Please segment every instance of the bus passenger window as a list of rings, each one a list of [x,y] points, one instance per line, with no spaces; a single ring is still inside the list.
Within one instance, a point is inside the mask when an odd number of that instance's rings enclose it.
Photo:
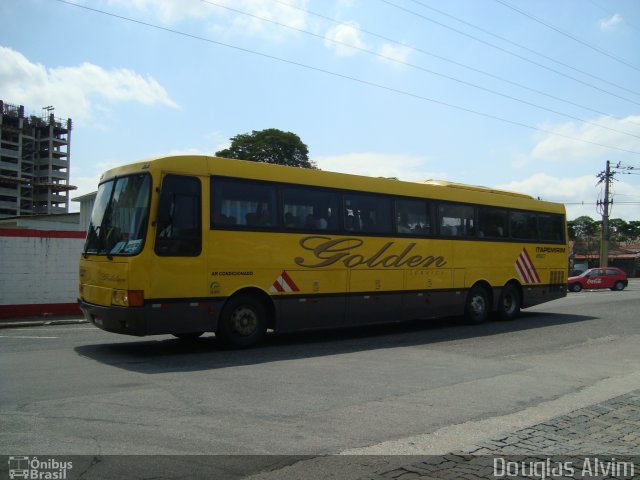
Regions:
[[[537,216],[535,213],[521,212],[511,212],[510,217],[511,236],[516,239],[535,241],[537,238]]]
[[[506,238],[508,235],[508,214],[507,210],[493,207],[479,207],[478,218],[478,222],[479,234],[481,238],[497,239],[502,238]]]
[[[286,229],[313,230],[336,230],[337,226],[338,196],[335,192],[309,188],[282,187],[282,193],[284,212],[284,225]]]
[[[391,199],[378,196],[346,193],[344,196],[344,215],[345,229],[349,231],[368,233],[391,233]]]
[[[447,204],[440,204],[438,210],[438,214],[440,234],[444,236],[474,237],[476,232],[475,225],[475,208],[469,205]]]
[[[163,179],[156,229],[155,252],[161,256],[198,256],[201,251],[202,238],[201,227],[201,189],[199,179],[192,177],[185,177],[174,175],[168,175]]]
[[[563,242],[564,238],[564,218],[562,215],[544,214],[538,214],[538,225],[540,236],[540,240],[552,242]]]
[[[427,234],[431,232],[430,218],[429,216],[428,203],[422,200],[402,199],[395,200],[396,216],[396,230],[398,234],[416,235]]]
[[[276,186],[265,182],[260,182],[240,180],[225,178],[211,178],[211,228],[234,228],[267,229],[276,227],[277,222],[276,209]]]

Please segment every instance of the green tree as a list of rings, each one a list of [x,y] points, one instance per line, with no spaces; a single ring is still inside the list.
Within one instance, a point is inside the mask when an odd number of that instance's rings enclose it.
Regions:
[[[309,160],[307,145],[303,143],[299,136],[290,132],[285,132],[278,129],[271,128],[244,134],[240,134],[232,137],[230,147],[216,152],[216,156],[237,159],[269,163],[296,167],[317,169],[315,163]]]
[[[582,216],[568,222],[569,238],[575,241],[574,247],[574,251],[581,254],[592,253],[597,250],[599,243],[598,236],[600,229],[600,223],[587,216]]]
[[[628,235],[630,239],[640,239],[640,221],[632,221],[628,222]]]
[[[592,236],[596,235],[599,231],[600,223],[587,216],[581,216],[572,221],[568,222],[571,231],[572,230],[575,236],[574,238],[583,238]]]
[[[629,234],[629,224],[625,220],[617,218],[609,219],[610,238],[614,241],[620,243],[627,241]]]

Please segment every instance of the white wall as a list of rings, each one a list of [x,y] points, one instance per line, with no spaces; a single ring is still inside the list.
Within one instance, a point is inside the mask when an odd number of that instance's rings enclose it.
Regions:
[[[84,242],[84,232],[38,231],[22,229],[0,230],[0,305],[45,304],[69,304],[77,302],[79,276],[78,272],[80,256]]]

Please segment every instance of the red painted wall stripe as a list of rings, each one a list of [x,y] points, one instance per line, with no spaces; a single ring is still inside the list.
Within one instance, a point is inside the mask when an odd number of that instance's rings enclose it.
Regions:
[[[86,238],[86,232],[76,231],[50,231],[26,229],[6,229],[0,228],[0,237],[20,237],[43,238],[69,238],[82,239]]]
[[[55,315],[80,315],[82,314],[77,303],[62,303],[58,304],[32,304],[10,305],[0,305],[0,319],[6,319],[22,317],[35,317]]]

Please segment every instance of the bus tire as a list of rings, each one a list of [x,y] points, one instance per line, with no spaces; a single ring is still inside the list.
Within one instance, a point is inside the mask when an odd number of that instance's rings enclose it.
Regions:
[[[504,286],[500,294],[497,311],[499,320],[506,321],[515,319],[519,315],[522,303],[519,289],[512,283],[509,283]]]
[[[464,314],[466,322],[469,324],[479,324],[484,322],[488,317],[490,310],[489,296],[486,289],[480,285],[474,285],[469,291],[466,298]]]
[[[204,334],[204,332],[189,332],[187,333],[177,333],[173,334],[173,336],[181,340],[194,340],[198,338]]]
[[[266,333],[267,327],[267,318],[264,306],[260,300],[253,295],[245,294],[239,294],[230,298],[223,310],[221,314],[216,332],[216,336],[220,339],[225,346],[233,348],[245,348],[250,347],[260,342]]]

